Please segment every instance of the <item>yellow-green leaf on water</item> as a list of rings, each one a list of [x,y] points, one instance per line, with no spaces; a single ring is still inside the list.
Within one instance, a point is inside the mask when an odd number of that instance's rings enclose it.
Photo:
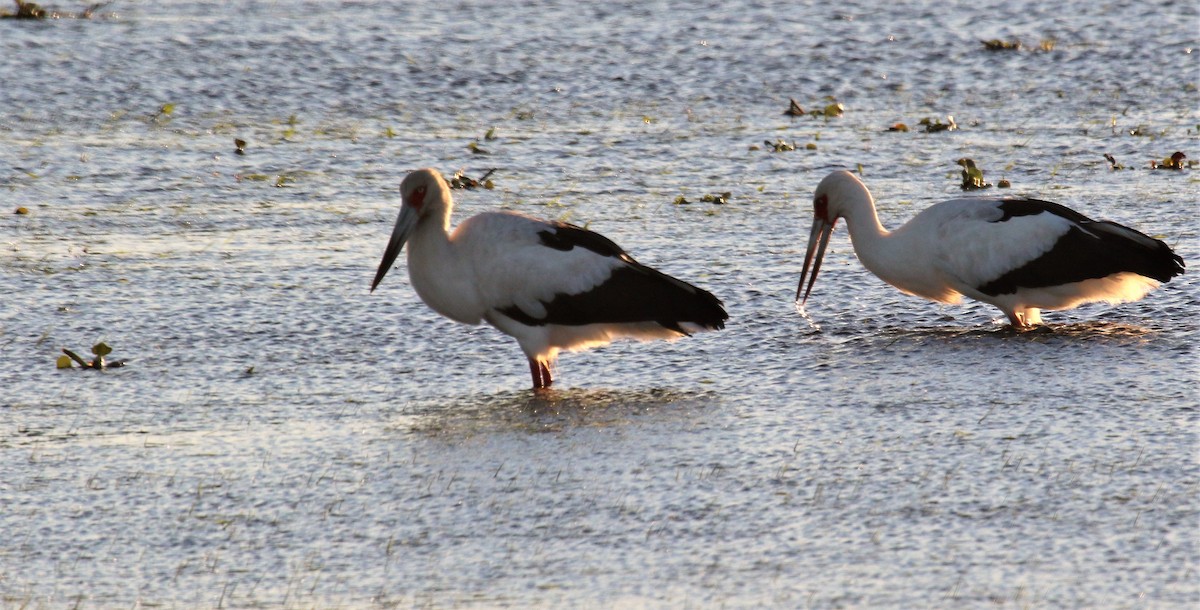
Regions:
[[[22,215],[26,215],[30,212],[29,211],[26,207],[20,206],[22,207],[17,207],[14,211],[15,214]]]
[[[102,357],[108,355],[112,350],[105,342],[101,342],[94,345],[91,349],[92,353],[97,356]]]
[[[817,148],[817,144],[813,142],[810,142],[805,145],[806,150],[816,150]]]
[[[492,140],[496,138],[495,131],[496,131],[495,127],[491,127],[485,134],[484,139],[487,140]]]
[[[844,107],[841,103],[835,102],[824,107],[823,114],[827,118],[841,117],[844,113]]]
[[[168,115],[168,116],[172,114],[175,108],[175,104],[171,103],[166,103],[168,104],[163,104],[160,108],[160,114],[163,115]]]
[[[61,369],[71,368],[73,362],[71,358],[65,355],[60,355],[56,360],[56,368]]]

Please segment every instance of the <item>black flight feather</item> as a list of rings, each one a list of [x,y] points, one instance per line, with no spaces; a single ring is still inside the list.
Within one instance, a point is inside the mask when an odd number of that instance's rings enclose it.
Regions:
[[[1101,278],[1123,272],[1130,272],[1162,282],[1168,282],[1171,278],[1184,272],[1184,262],[1167,244],[1128,227],[1108,221],[1094,221],[1064,206],[1050,202],[1035,200],[1005,200],[999,206],[1004,216],[993,222],[1002,222],[1014,217],[1046,213],[1055,214],[1075,224],[1060,237],[1051,249],[1037,258],[978,287],[979,292],[993,296],[1013,293],[1022,288],[1034,288],[1060,285]]]
[[[728,316],[717,297],[706,291],[641,264],[634,260],[612,241],[594,232],[564,223],[554,223],[554,230],[545,230],[538,233],[541,243],[547,247],[565,251],[581,247],[601,255],[618,258],[624,262],[604,282],[584,292],[575,294],[558,293],[550,301],[542,303],[548,313],[543,317],[533,317],[515,305],[497,309],[503,314],[523,324],[534,326],[551,324],[573,326],[601,323],[631,323],[652,322],[682,334],[688,334],[681,328],[681,323],[691,323],[714,330],[723,328]]]

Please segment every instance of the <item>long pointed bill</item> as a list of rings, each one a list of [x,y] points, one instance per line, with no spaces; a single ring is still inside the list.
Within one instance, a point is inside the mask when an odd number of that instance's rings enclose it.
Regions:
[[[402,207],[397,219],[395,226],[371,286],[372,293],[390,269],[415,228],[418,220],[418,211],[406,205]]]
[[[834,223],[830,223],[818,216],[814,218],[801,276],[797,289],[796,300],[801,300],[801,304],[805,303],[815,283],[826,249],[834,228]],[[812,272],[806,289],[804,289],[805,281],[811,264]],[[801,292],[803,288],[803,301],[801,298]]]

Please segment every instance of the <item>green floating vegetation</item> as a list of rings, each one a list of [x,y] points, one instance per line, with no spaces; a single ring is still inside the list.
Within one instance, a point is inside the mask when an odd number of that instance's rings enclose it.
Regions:
[[[161,125],[170,121],[175,108],[175,103],[165,103],[160,106],[154,114],[150,115],[150,122]]]
[[[1174,170],[1178,171],[1193,166],[1196,162],[1185,162],[1187,155],[1180,151],[1176,151],[1171,155],[1161,160],[1150,160],[1151,169],[1166,170]]]
[[[1022,46],[1019,40],[1006,41],[999,39],[981,40],[986,50],[993,51],[1013,51],[1020,50]]]
[[[789,143],[781,139],[778,139],[773,143],[768,140],[763,141],[769,152],[787,152],[796,150],[795,142]]]
[[[234,141],[235,149],[235,153],[239,155],[244,155],[247,144],[245,140],[239,138],[235,138]]]
[[[945,131],[953,131],[959,129],[952,115],[947,115],[945,124],[939,119],[922,118],[918,123],[923,129],[924,133],[935,133]]]
[[[74,363],[85,369],[100,370],[110,368],[117,368],[125,365],[125,360],[106,361],[105,357],[113,351],[106,343],[101,342],[92,346],[91,351],[95,358],[89,361],[85,360],[73,351],[67,348],[62,348],[63,355],[59,356],[56,361],[56,368],[61,369],[73,368]]]
[[[1017,39],[1007,41],[1000,39],[981,40],[985,50],[992,51],[1017,51],[1023,49],[1024,45]],[[1036,48],[1037,51],[1046,52],[1050,52],[1054,50],[1056,46],[1056,41],[1052,39],[1042,39]]]
[[[96,10],[105,6],[110,2],[103,2],[90,5],[79,13],[67,12],[56,10],[48,10],[35,3],[18,0],[14,0],[18,10],[14,13],[0,12],[0,18],[7,19],[27,19],[31,20],[52,19],[90,19]]]
[[[794,98],[789,98],[789,107],[782,113],[786,116],[795,117],[808,115],[817,118],[823,118],[826,120],[843,116],[846,108],[832,96],[826,96],[823,100],[825,103],[819,105],[812,110],[807,112],[804,109]]]
[[[711,203],[719,205],[725,205],[732,197],[732,192],[724,192],[717,194],[706,194],[701,197],[701,202],[707,203]]]
[[[955,162],[963,168],[961,171],[962,181],[960,188],[963,190],[977,190],[990,188],[992,185],[984,180],[984,171],[977,167],[972,159],[963,157]]]
[[[464,170],[457,171],[452,177],[449,184],[452,189],[462,189],[469,190],[482,187],[487,190],[494,189],[494,183],[490,180],[490,176],[497,171],[497,168],[491,168],[479,178],[475,179],[465,175]]]

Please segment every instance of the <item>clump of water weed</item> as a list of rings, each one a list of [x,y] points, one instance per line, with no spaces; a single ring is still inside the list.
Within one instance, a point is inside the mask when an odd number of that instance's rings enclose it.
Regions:
[[[1150,160],[1150,167],[1153,169],[1170,170],[1182,170],[1194,166],[1196,162],[1192,161],[1186,161],[1186,154],[1180,151],[1176,151],[1171,155],[1161,160]]]
[[[781,139],[778,139],[773,143],[768,140],[763,142],[769,152],[787,152],[796,150],[796,146],[794,142],[789,143]]]
[[[105,357],[113,350],[105,343],[101,342],[92,346],[91,351],[95,358],[89,361],[85,360],[73,351],[67,348],[62,349],[63,355],[58,357],[56,361],[56,367],[60,369],[73,368],[73,364],[77,362],[80,368],[98,370],[121,367],[125,365],[125,360],[106,361]]]
[[[0,19],[23,19],[30,20],[53,19],[89,19],[94,15],[95,11],[110,3],[103,2],[90,5],[80,12],[72,12],[53,9],[46,9],[38,4],[21,0],[13,0],[17,8],[16,13],[0,12]]]
[[[1020,41],[1015,39],[1010,41],[1007,41],[999,39],[981,40],[986,50],[993,51],[1013,51],[1020,50],[1022,47]]]
[[[465,175],[464,170],[457,170],[449,182],[451,189],[464,189],[469,190],[481,187],[485,189],[490,190],[494,188],[494,183],[490,180],[490,176],[498,170],[495,168],[491,168],[479,178],[475,179]]]
[[[923,118],[919,121],[918,125],[922,126],[924,132],[929,133],[933,133],[945,131],[953,131],[959,128],[953,117],[948,115],[944,124],[940,118],[935,119]]]
[[[789,98],[789,107],[782,113],[787,116],[796,117],[808,115],[815,118],[823,118],[826,120],[843,116],[846,108],[832,96],[828,96],[823,99],[824,103],[814,107],[814,109],[806,112],[802,106],[793,98]]]
[[[962,181],[960,188],[963,190],[977,190],[989,188],[993,185],[985,181],[983,175],[983,170],[977,167],[972,159],[963,157],[955,162],[962,167],[961,173]]]

